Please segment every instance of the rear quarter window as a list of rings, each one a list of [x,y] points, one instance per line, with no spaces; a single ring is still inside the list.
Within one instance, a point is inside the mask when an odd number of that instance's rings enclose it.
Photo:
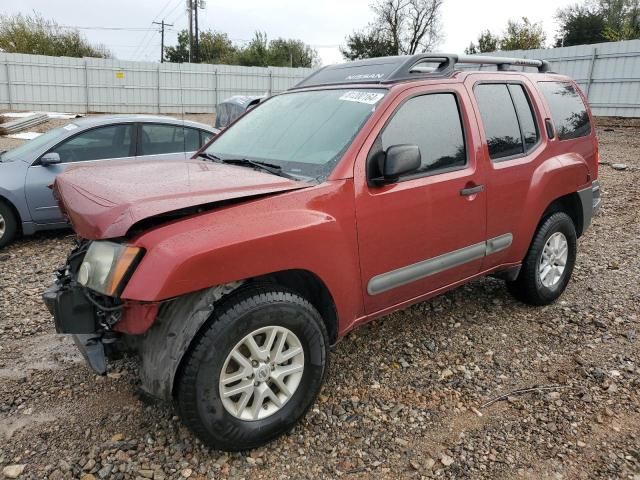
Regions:
[[[555,82],[545,81],[538,84],[549,106],[559,140],[567,140],[589,135],[591,131],[591,127],[586,107],[581,97],[576,90],[576,88],[571,82]]]

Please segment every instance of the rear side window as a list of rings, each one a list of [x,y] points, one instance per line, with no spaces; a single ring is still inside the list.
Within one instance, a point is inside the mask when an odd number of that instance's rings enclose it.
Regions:
[[[519,84],[509,84],[508,88],[515,107],[525,147],[525,151],[528,151],[536,145],[539,138],[539,134],[530,102],[526,94],[523,86]]]
[[[588,135],[591,131],[591,127],[587,111],[583,101],[572,83],[566,82],[539,82],[539,85],[548,103],[559,139],[564,140],[576,138]]]
[[[516,115],[510,95],[506,84],[481,84],[475,87],[474,92],[481,115],[488,146],[489,154],[491,159],[497,159],[522,154],[524,150]]]
[[[466,165],[466,152],[460,115],[455,95],[450,93],[430,94],[410,98],[402,105],[386,126],[379,139],[378,147],[386,151],[390,146],[405,144],[417,145],[420,149],[422,164],[417,173],[430,173],[435,171],[460,167]]]
[[[194,151],[198,149],[200,139],[198,130],[165,124],[142,124],[140,134],[141,135],[138,155],[147,155],[164,154]]]

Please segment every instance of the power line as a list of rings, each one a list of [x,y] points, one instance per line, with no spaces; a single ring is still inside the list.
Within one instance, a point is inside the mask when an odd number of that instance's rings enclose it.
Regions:
[[[149,31],[157,31],[157,29],[153,27],[153,22],[157,21],[165,9],[170,5],[173,0],[169,0],[163,7],[160,11],[152,20],[151,24],[152,28],[148,30],[143,37],[140,42],[140,52],[135,51],[133,56],[134,60],[138,55],[142,55],[148,47],[153,38],[153,34],[149,37]],[[172,10],[169,11],[165,16],[165,18],[173,12],[182,2],[182,0],[177,0],[177,1]]]
[[[163,63],[164,61],[164,38],[165,26],[174,26],[171,24],[165,24],[165,22],[163,18],[162,22],[151,22],[155,24],[161,25],[161,31],[160,29],[161,35],[161,47],[160,51],[161,53],[160,58],[160,62]]]
[[[93,26],[79,26],[63,25],[59,28],[69,29],[86,30],[105,30],[128,31],[146,31],[155,30],[155,28],[137,27],[115,27]]]

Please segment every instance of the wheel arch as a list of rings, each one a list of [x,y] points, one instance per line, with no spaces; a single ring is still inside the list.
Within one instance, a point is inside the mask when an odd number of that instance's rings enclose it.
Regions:
[[[180,297],[163,305],[152,327],[141,337],[136,349],[142,358],[140,373],[142,392],[152,397],[167,400],[173,399],[176,383],[188,353],[193,347],[195,341],[208,323],[212,313],[221,302],[237,291],[249,285],[268,284],[284,287],[298,294],[310,302],[319,312],[324,322],[332,345],[337,341],[339,327],[337,309],[327,285],[313,272],[300,269],[293,269],[274,272],[232,283],[221,285]]]
[[[0,202],[8,207],[12,212],[15,216],[18,230],[18,233],[22,234],[22,217],[19,211],[15,205],[4,195],[0,192]]]
[[[565,212],[572,220],[576,230],[576,234],[578,238],[581,236],[584,230],[584,219],[582,203],[579,195],[576,191],[557,198],[549,203],[549,204],[544,211],[539,221],[535,231],[537,231],[541,224],[550,216],[558,212]]]

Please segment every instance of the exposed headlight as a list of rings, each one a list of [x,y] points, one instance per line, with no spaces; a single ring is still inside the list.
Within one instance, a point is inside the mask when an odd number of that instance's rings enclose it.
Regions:
[[[86,287],[106,295],[113,296],[117,294],[125,277],[134,263],[142,254],[142,249],[109,241],[94,241],[90,245],[77,274],[77,281]]]

